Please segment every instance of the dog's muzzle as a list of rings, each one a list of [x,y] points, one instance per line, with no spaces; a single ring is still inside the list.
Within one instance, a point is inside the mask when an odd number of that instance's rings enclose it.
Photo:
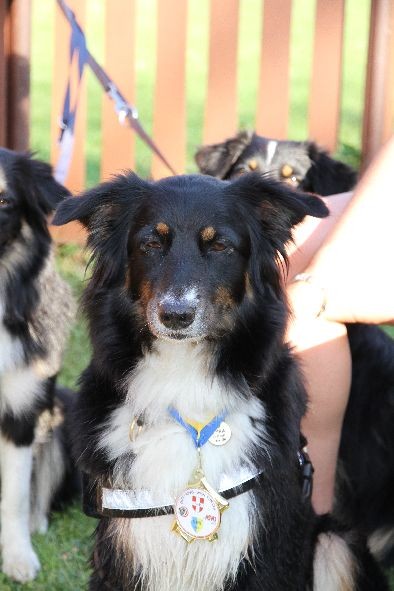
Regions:
[[[158,294],[148,302],[146,313],[150,330],[157,337],[169,340],[181,340],[200,339],[205,336],[205,306],[201,297],[196,288],[191,287],[182,290],[178,293],[174,291],[169,291],[164,293]]]

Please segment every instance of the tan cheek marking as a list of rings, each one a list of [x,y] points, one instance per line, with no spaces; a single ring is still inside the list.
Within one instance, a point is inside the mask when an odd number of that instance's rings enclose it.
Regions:
[[[148,306],[147,305],[152,296],[151,287],[151,285],[149,281],[145,281],[141,284],[140,293],[140,299],[144,306]]]
[[[227,288],[221,286],[217,288],[215,295],[215,303],[224,307],[228,308],[232,308],[234,305],[234,301],[230,292]]]
[[[156,226],[156,230],[160,236],[166,236],[169,232],[169,227],[166,223],[162,222],[159,222]]]
[[[209,241],[213,239],[215,235],[215,231],[213,227],[209,226],[207,227],[205,227],[201,232],[201,236],[204,241]]]
[[[254,298],[254,293],[251,284],[250,276],[248,272],[245,272],[245,290],[247,297],[251,300],[255,299]]]
[[[129,290],[131,286],[132,277],[130,268],[128,268],[126,272],[125,286],[127,290]]]

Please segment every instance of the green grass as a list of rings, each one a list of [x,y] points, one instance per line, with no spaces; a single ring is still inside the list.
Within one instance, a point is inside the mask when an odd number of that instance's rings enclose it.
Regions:
[[[87,517],[81,512],[80,503],[76,503],[65,511],[53,514],[47,535],[36,534],[33,539],[33,544],[39,556],[42,568],[36,580],[23,586],[12,582],[0,573],[0,591],[15,591],[23,589],[34,591],[86,591],[89,576],[88,561],[91,545],[90,541],[96,521]],[[71,388],[75,388],[77,379],[82,371],[88,364],[90,355],[90,347],[85,322],[79,314],[73,327],[65,357],[62,371],[59,377],[59,382]],[[58,268],[61,274],[70,284],[77,299],[80,297],[85,279],[86,255],[77,247],[71,245],[59,247],[57,257]]]
[[[39,554],[43,569],[36,581],[23,588],[34,591],[81,591],[86,589],[88,575],[87,560],[94,521],[83,516],[77,504],[65,512],[54,516],[47,536],[35,536],[33,543]],[[344,45],[343,95],[341,105],[340,141],[337,153],[350,164],[358,165],[360,153],[361,121],[366,55],[369,0],[346,0],[346,25]],[[33,0],[31,146],[44,160],[49,158],[51,91],[51,78],[53,67],[53,22],[55,3]],[[208,65],[207,39],[209,22],[209,0],[188,0],[188,35],[186,72],[187,140],[187,172],[195,171],[193,156],[197,146],[201,144]],[[307,135],[308,96],[312,61],[311,54],[315,8],[315,0],[295,0],[291,30],[289,135],[294,139],[305,139]],[[239,49],[238,55],[239,73],[238,115],[240,127],[253,128],[255,119],[258,67],[257,56],[260,44],[262,7],[261,0],[241,0],[240,7]],[[152,120],[155,68],[155,24],[156,0],[136,0],[136,102],[144,128],[150,133],[152,129]],[[102,91],[96,80],[88,72],[88,113],[86,150],[87,158],[87,185],[91,186],[99,180],[100,170],[101,111]],[[74,388],[78,377],[89,361],[90,349],[85,323],[80,315],[73,329],[60,378],[61,383]],[[72,286],[78,299],[84,284],[86,258],[79,248],[65,245],[58,250],[58,263],[60,271]],[[103,50],[104,3],[87,0],[87,33],[89,47],[102,64]],[[137,138],[136,171],[145,176],[149,174],[151,159],[150,150]],[[0,574],[0,591],[16,591],[23,587],[9,582]]]
[[[75,504],[62,513],[55,513],[52,518],[48,532],[44,535],[38,534],[34,536],[33,543],[43,567],[38,576],[33,582],[23,585],[12,582],[0,572],[0,591],[19,591],[23,590],[30,591],[86,591],[89,574],[87,566],[89,555],[90,542],[94,527],[94,520],[85,516],[81,513],[79,505]]]
[[[58,380],[64,385],[70,388],[75,388],[77,384],[77,380],[79,376],[88,363],[90,356],[90,346],[86,324],[80,309],[73,327],[65,354],[63,367]],[[64,279],[68,281],[72,287],[75,298],[79,301],[81,296],[88,272],[86,271],[87,257],[83,251],[78,247],[74,245],[64,245],[58,247],[57,259],[58,269]]]

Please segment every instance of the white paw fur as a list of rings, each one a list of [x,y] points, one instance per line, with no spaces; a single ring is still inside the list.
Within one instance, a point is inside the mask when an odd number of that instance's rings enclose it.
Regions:
[[[13,542],[14,543],[4,545],[2,553],[2,571],[11,578],[21,583],[25,583],[34,579],[40,569],[40,563],[38,558],[31,545],[27,543],[21,544]]]

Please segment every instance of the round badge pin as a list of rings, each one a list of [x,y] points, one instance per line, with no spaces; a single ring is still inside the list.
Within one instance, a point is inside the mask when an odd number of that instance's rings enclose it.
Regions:
[[[232,434],[230,426],[226,422],[222,421],[219,426],[214,432],[208,440],[212,445],[219,446],[225,445],[230,439]]]
[[[184,490],[177,499],[174,506],[174,512],[176,520],[177,531],[189,542],[198,539],[212,540],[217,538],[216,533],[220,526],[221,518],[221,512],[219,507],[215,500],[208,491],[203,488],[191,487]]]

